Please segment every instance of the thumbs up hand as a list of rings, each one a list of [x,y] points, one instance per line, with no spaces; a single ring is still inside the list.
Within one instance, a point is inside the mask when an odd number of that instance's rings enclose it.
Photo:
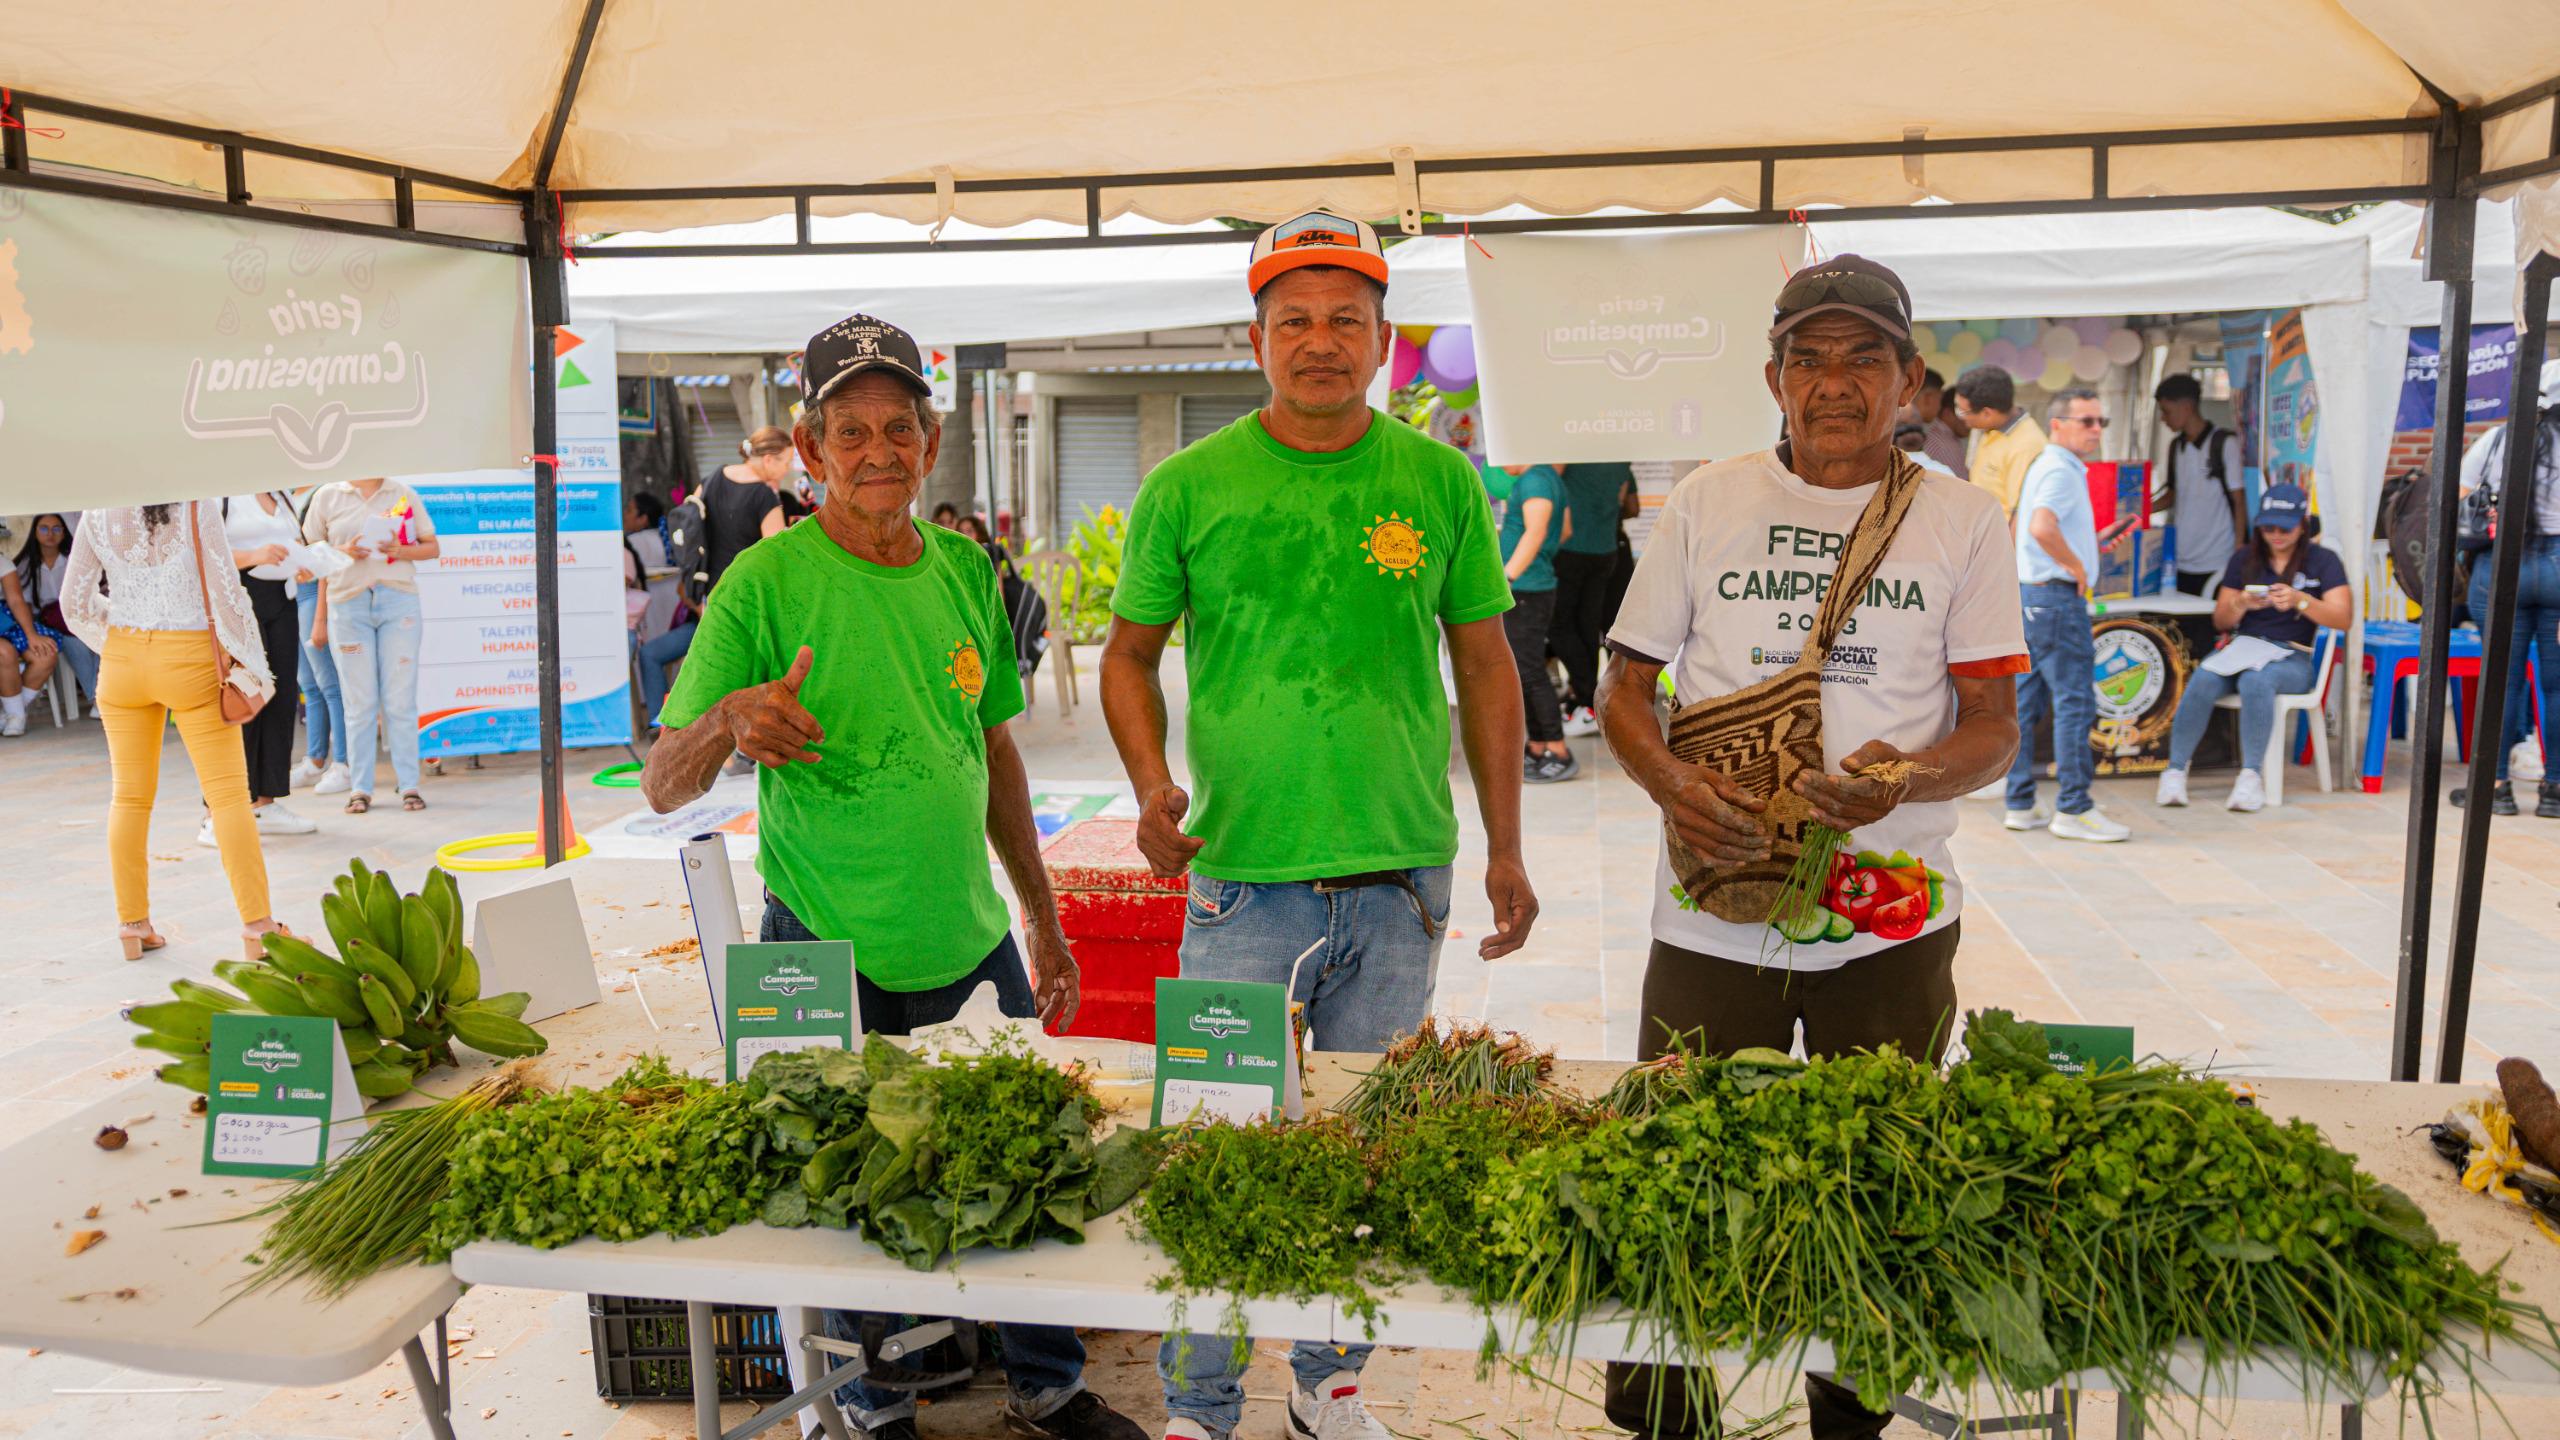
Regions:
[[[733,693],[730,698],[729,728],[736,750],[758,764],[778,766],[793,762],[817,763],[821,758],[814,747],[823,741],[823,728],[800,702],[799,693],[813,664],[813,650],[804,644],[786,674],[780,679]]]

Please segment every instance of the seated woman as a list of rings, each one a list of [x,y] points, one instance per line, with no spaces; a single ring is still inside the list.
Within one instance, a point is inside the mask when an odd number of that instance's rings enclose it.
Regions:
[[[2261,497],[2251,541],[2231,557],[2216,586],[2215,628],[2286,647],[2286,652],[2257,668],[2229,677],[2198,667],[2190,676],[2172,724],[2169,768],[2161,774],[2155,802],[2165,807],[2188,804],[2187,768],[2206,731],[2216,702],[2236,689],[2241,699],[2240,771],[2226,804],[2234,811],[2257,811],[2266,803],[2263,779],[2258,769],[2273,733],[2276,696],[2309,692],[2315,681],[2311,648],[2319,628],[2344,629],[2350,621],[2355,603],[2343,563],[2334,552],[2313,542],[2306,526],[2309,499],[2298,486],[2270,486]]]

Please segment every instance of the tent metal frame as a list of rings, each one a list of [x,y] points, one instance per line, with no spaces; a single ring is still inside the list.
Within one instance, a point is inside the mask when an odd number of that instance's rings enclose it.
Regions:
[[[811,231],[818,201],[935,196],[934,182],[554,190],[551,184],[606,1],[587,0],[525,188],[519,189],[19,90],[0,109],[0,185],[331,232],[521,256],[527,264],[534,355],[533,420],[543,848],[548,864],[564,855],[558,594],[557,413],[552,385],[553,327],[566,323],[564,207],[578,203],[788,200],[796,225],[791,243],[614,247],[588,256],[613,259],[985,251],[1235,243],[1233,231],[1114,236],[1103,229],[1105,191],[1333,179],[1386,179],[1403,189],[1407,234],[1700,228],[1781,223],[1803,215],[1775,204],[1779,165],[1791,161],[2086,150],[2090,169],[2087,196],[2005,202],[1825,208],[1825,219],[1918,218],[2415,201],[2429,204],[2427,276],[2445,285],[2439,353],[2469,354],[2477,198],[2488,190],[2560,172],[2560,75],[2467,110],[2430,83],[2438,114],[2394,119],[1588,154],[1396,160],[1331,165],[950,181],[953,194],[1081,192],[1083,234],[935,241],[815,242]],[[2464,388],[2439,383],[2423,629],[2390,1071],[2395,1080],[2419,1079],[2436,868]],[[1514,171],[1740,164],[1757,166],[1756,204],[1721,212],[1554,217],[1473,223],[1421,220],[1420,178]],[[2167,195],[2117,195],[2109,184],[2113,153],[2131,147],[2194,146],[2360,136],[2427,136],[2426,178],[2422,184]],[[23,120],[27,110],[202,143],[223,155],[224,195],[38,167]],[[2441,1081],[2461,1078],[2491,817],[2486,803],[2471,803],[2462,815],[2436,1072]],[[2521,554],[2505,545],[2496,554],[2474,711],[2469,793],[2485,797],[2496,772]],[[324,166],[392,182],[390,224],[259,204],[247,181],[253,156]],[[2544,324],[2560,259],[2540,257],[2521,276],[2523,315],[2507,424],[2528,433],[2537,421]],[[520,243],[449,233],[419,226],[416,190],[423,186],[519,208]],[[2549,99],[2556,101],[2541,157],[2483,171],[2481,126]],[[2527,523],[2533,447],[2508,446],[2500,528],[2518,535]]]

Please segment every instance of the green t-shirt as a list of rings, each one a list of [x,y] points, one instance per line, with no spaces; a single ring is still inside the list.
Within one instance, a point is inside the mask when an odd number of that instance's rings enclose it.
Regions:
[[[1488,506],[1474,468],[1461,453],[1382,413],[1351,448],[1321,455],[1288,449],[1268,434],[1257,411],[1171,456],[1148,475],[1133,506],[1113,611],[1134,624],[1188,623],[1183,651],[1189,683],[1186,745],[1193,797],[1187,827],[1206,842],[1193,867],[1208,877],[1265,883],[1451,863],[1458,827],[1448,778],[1451,744],[1448,704],[1440,680],[1440,626],[1495,617],[1510,607]]]
[[[1525,504],[1531,500],[1543,499],[1551,503],[1547,526],[1532,562],[1510,584],[1512,591],[1530,593],[1555,590],[1557,583],[1553,563],[1565,522],[1564,490],[1553,466],[1534,465],[1513,480],[1508,503],[1500,525],[1498,545],[1501,562],[1507,564],[1526,532]]]
[[[893,569],[856,558],[813,522],[796,526],[743,551],[715,588],[662,716],[670,729],[692,723],[729,693],[783,677],[804,643],[815,652],[799,700],[824,729],[817,762],[758,768],[759,872],[768,887],[820,938],[852,940],[858,972],[888,991],[917,991],[957,981],[980,964],[1009,928],[1009,915],[992,884],[985,832],[989,779],[984,731],[1025,708],[1009,626],[987,555],[965,535],[919,523],[925,551],[915,564]]]
[[[1632,466],[1624,462],[1574,463],[1563,468],[1562,481],[1567,506],[1573,517],[1573,532],[1561,547],[1568,553],[1596,555],[1615,554],[1621,490],[1633,480]]]

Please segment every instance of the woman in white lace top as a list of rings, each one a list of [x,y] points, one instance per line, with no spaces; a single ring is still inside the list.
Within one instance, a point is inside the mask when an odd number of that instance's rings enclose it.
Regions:
[[[250,806],[240,733],[222,719],[214,643],[234,662],[231,682],[252,696],[273,696],[274,682],[247,594],[241,585],[215,501],[90,511],[77,532],[60,602],[72,632],[101,653],[98,706],[109,744],[112,778],[108,840],[124,953],[131,960],[165,943],[151,923],[148,890],[148,830],[158,782],[164,722],[174,718],[198,776],[243,928],[244,953],[255,959],[260,936],[274,929],[266,871]]]

